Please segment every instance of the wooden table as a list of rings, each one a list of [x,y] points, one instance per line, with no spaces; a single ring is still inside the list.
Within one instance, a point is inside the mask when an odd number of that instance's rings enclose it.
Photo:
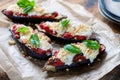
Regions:
[[[78,3],[85,7],[85,8],[99,19],[101,20],[110,26],[111,29],[116,33],[120,33],[120,25],[117,24],[110,21],[106,19],[99,13],[98,8],[98,0],[67,0],[73,2],[74,3]],[[100,79],[101,80],[120,80],[120,65],[118,66],[113,70],[109,73]],[[13,1],[9,0],[0,0],[0,10],[4,9],[6,7],[10,4],[14,3],[16,0],[11,0]],[[9,80],[5,73],[6,72],[1,71],[0,74],[0,80]]]

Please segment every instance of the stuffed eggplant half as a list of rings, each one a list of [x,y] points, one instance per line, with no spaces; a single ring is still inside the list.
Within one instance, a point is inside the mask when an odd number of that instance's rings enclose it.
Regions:
[[[73,43],[65,45],[64,47],[59,49],[59,50],[54,52],[54,55],[50,58],[49,59],[46,63],[46,64],[43,69],[49,71],[57,71],[69,69],[81,66],[85,64],[89,64],[93,63],[95,59],[96,59],[98,55],[102,55],[100,54],[105,51],[105,46],[103,45],[98,43],[97,41],[93,40],[86,40],[80,43]]]
[[[92,30],[91,26],[90,26],[83,24],[73,25],[75,24],[70,23],[70,19],[63,19],[62,21],[58,22],[43,22],[38,25],[36,25],[38,29],[38,30],[43,32],[47,35],[53,40],[60,41],[58,42],[64,43],[79,42],[81,42],[82,41],[90,38],[92,34]]]
[[[21,23],[38,23],[42,21],[58,21],[64,18],[66,18],[66,17],[62,15],[57,12],[51,12],[46,10],[42,7],[36,5],[34,1],[35,0],[17,0],[19,1],[15,4],[11,5],[6,9],[2,10],[2,13],[14,22]]]
[[[41,59],[47,59],[51,56],[52,50],[52,46],[50,42],[52,41],[43,33],[39,32],[36,30],[34,30],[30,27],[20,24],[15,24],[10,28],[11,34],[12,32],[12,37],[14,38],[16,42],[23,50],[24,51],[30,56],[34,58]]]

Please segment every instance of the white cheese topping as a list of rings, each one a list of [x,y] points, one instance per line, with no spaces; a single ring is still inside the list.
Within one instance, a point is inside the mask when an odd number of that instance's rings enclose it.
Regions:
[[[46,37],[42,34],[39,35],[40,39],[40,48],[44,50],[52,49],[52,45],[49,43],[47,42],[50,40],[46,35]]]
[[[74,54],[73,54],[67,51],[62,48],[61,50],[60,48],[60,50],[56,57],[58,58],[63,62],[68,65],[70,65],[72,63],[73,57],[76,55]]]
[[[83,43],[78,43],[80,44],[72,44],[80,48],[81,52],[82,54],[83,52],[83,56],[87,58],[85,59],[90,59],[91,64],[92,63],[99,53],[99,50],[94,50],[86,47]],[[66,50],[65,50],[62,48],[61,48],[58,53],[56,57],[57,58],[58,58],[63,62],[68,65],[70,65],[72,63],[73,59],[76,54],[71,53]]]
[[[36,5],[35,5],[33,9],[33,10],[28,13],[29,16],[34,15],[38,15],[39,16],[45,13],[47,12],[43,9],[43,8]],[[19,12],[19,13],[23,13],[23,9],[18,6],[17,4],[12,4],[14,5],[10,5],[7,9],[8,10],[10,10],[14,12],[14,13]]]
[[[40,44],[39,48],[43,49],[44,50],[52,49],[52,45],[49,43],[50,39],[45,35],[43,33],[39,33],[38,31],[38,36],[40,40]],[[24,34],[20,33],[20,39],[19,40],[23,42],[32,47],[34,47],[30,44],[30,40],[29,40],[31,36],[31,35],[35,33],[35,31],[33,31],[33,29],[29,27],[28,26],[29,30],[26,34]],[[17,29],[23,27],[25,27],[25,25],[16,25],[17,27]],[[11,27],[11,29],[12,29],[12,28]]]
[[[79,47],[81,50],[81,51],[86,58],[86,59],[90,59],[91,63],[92,63],[99,53],[99,50],[94,50],[87,47],[82,43],[79,44],[75,46]]]
[[[77,25],[73,25],[70,23],[66,26],[65,27],[61,27],[60,24],[60,22],[46,22],[44,23],[50,27],[50,29],[51,29],[57,32],[58,33],[57,36],[60,37],[62,37],[60,36],[64,34],[64,32],[68,32],[72,34],[73,36],[78,35],[82,35],[87,37],[88,40],[92,34],[92,27],[84,24]],[[38,25],[38,29],[43,30],[39,27]]]
[[[46,22],[46,23],[50,28],[51,29],[57,32],[58,33],[57,36],[61,36],[66,30],[66,28],[65,27],[61,27],[59,22]]]
[[[87,36],[87,40],[92,34],[92,30],[91,26],[90,26],[83,24],[81,25],[77,25],[74,32],[75,35],[80,35]]]
[[[12,4],[14,5],[10,5],[6,10],[9,10],[15,12],[13,13],[20,12],[18,13],[23,13],[23,9],[18,6],[16,5],[18,4]]]

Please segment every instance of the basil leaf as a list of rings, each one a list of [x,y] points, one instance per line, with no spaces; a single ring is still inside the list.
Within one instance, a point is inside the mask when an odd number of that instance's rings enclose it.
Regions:
[[[75,54],[79,54],[80,52],[80,48],[78,48],[78,47],[74,45],[68,44],[69,45],[65,45],[64,48],[66,50],[70,52]]]
[[[60,22],[60,26],[63,27],[67,26],[70,21],[70,19],[64,19]]]
[[[17,3],[18,6],[24,8],[25,6],[25,1],[27,0],[19,0]]]
[[[39,47],[40,43],[40,42],[39,38],[37,34],[32,34],[30,38],[30,43],[36,47]]]
[[[23,13],[27,13],[32,10],[35,4],[34,0],[19,0],[17,3],[18,6],[22,8],[23,8]]]
[[[94,50],[98,50],[100,48],[100,44],[96,41],[92,40],[86,40],[82,42],[89,48],[90,48]]]
[[[28,7],[24,8],[23,13],[27,13],[33,9],[33,7],[31,6],[26,6]]]
[[[28,27],[20,27],[22,28],[18,28],[17,31],[18,32],[25,34],[26,33],[30,30],[29,29]]]

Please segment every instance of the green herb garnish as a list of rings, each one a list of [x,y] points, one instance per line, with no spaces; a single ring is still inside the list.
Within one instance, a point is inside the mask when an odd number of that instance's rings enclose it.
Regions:
[[[35,1],[33,0],[18,0],[17,5],[22,8],[23,8],[23,13],[25,13],[25,14],[32,10],[35,4]]]
[[[29,28],[27,27],[20,27],[22,28],[18,28],[17,31],[18,32],[25,34],[25,33],[29,32]]]
[[[89,48],[90,48],[94,50],[98,50],[100,48],[100,44],[96,41],[92,40],[86,40],[82,42]]]
[[[81,49],[77,47],[77,46],[69,44],[68,44],[64,46],[64,49],[70,52],[75,54],[79,54],[81,51],[79,50]]]
[[[67,26],[70,21],[70,19],[64,19],[60,22],[60,26],[63,27]]]
[[[39,47],[40,43],[40,42],[39,38],[37,34],[32,34],[30,38],[30,42],[33,46],[38,47]]]

